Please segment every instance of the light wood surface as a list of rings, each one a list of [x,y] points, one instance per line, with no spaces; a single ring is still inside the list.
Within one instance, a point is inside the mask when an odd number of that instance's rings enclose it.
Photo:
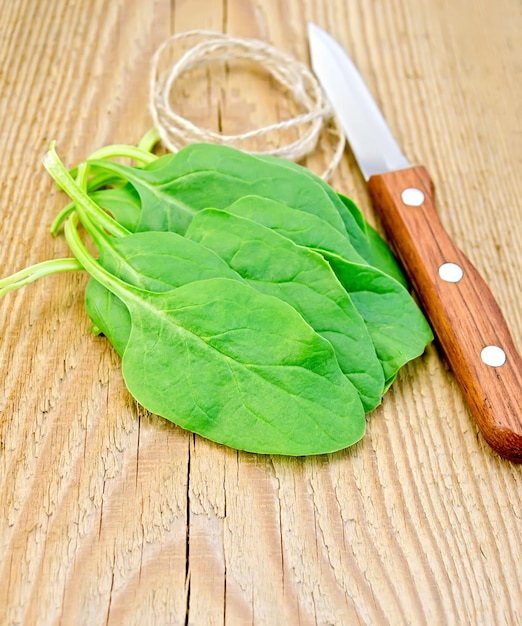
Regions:
[[[522,623],[522,468],[501,459],[483,442],[436,344],[401,373],[381,406],[369,416],[367,436],[352,449],[324,457],[293,459],[238,453],[195,437],[137,407],[123,387],[118,358],[103,338],[92,338],[81,300],[86,278],[79,273],[50,277],[5,297],[0,304],[0,624],[279,625],[423,624],[518,625]],[[34,262],[67,254],[64,240],[48,235],[49,224],[64,202],[40,163],[51,139],[56,139],[60,154],[71,167],[95,149],[111,143],[135,143],[151,124],[147,108],[148,74],[152,53],[172,33],[200,27],[262,39],[307,62],[306,22],[311,20],[329,31],[347,47],[375,95],[407,156],[427,167],[436,185],[441,222],[488,282],[509,324],[517,349],[522,348],[522,282],[521,11],[518,0],[487,1],[343,0],[0,0],[0,186],[0,273],[4,276]],[[262,75],[219,65],[187,80],[176,93],[181,108],[197,122],[235,132],[284,117],[290,108]],[[377,227],[363,180],[348,152],[331,183],[353,198]],[[321,172],[325,156],[319,151],[308,163]]]

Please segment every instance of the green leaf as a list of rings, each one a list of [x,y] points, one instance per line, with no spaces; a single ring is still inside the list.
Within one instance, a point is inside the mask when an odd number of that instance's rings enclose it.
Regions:
[[[369,224],[367,226],[368,238],[371,250],[370,264],[386,273],[397,281],[406,288],[409,288],[409,284],[396,259],[389,247],[376,230]]]
[[[175,160],[178,155],[168,154],[159,158],[144,168],[136,168],[112,161],[94,160],[88,162],[91,169],[100,177],[105,173],[119,176],[128,181],[134,188],[140,199],[142,209],[134,231],[168,231],[183,234],[197,209],[184,201],[183,193],[177,193],[176,186],[184,183],[183,177],[178,181],[179,176],[175,171]]]
[[[343,238],[339,238],[336,232],[321,220],[286,207],[278,203],[258,198],[243,198],[227,208],[230,213],[251,219],[272,229],[296,243],[320,253],[329,263],[341,284],[350,295],[353,303],[364,320],[384,370],[386,381],[391,380],[405,363],[423,353],[425,347],[432,339],[431,329],[417,305],[403,285],[381,270],[349,259],[350,249],[343,245]]]
[[[245,195],[253,195],[275,200],[299,210],[316,215],[328,223],[351,242],[354,247],[367,251],[368,243],[362,231],[334,192],[320,179],[304,168],[280,159],[270,159],[245,153],[229,147],[209,144],[191,144],[174,155],[165,155],[143,168],[135,168],[118,163],[106,161],[93,161],[89,163],[99,171],[106,170],[123,177],[135,187],[142,201],[143,212],[138,230],[169,230],[183,234],[194,214],[204,208],[223,208]]]
[[[367,230],[368,224],[365,219],[359,207],[349,198],[345,195],[340,193],[336,193],[338,198],[349,212],[363,233],[367,236]]]
[[[263,293],[277,297],[294,307],[307,322],[334,347],[341,370],[359,391],[365,409],[368,413],[379,404],[382,398],[384,382],[383,371],[365,324],[349,297],[322,256],[304,247],[298,246],[288,239],[257,223],[220,210],[208,209],[200,212],[193,219],[186,234],[187,238],[192,239],[215,252],[252,286]]]
[[[192,241],[174,233],[166,232],[144,232],[110,240],[96,237],[100,253],[99,264],[109,272],[132,285],[149,291],[164,292],[195,281],[216,277],[227,277],[238,280],[243,280],[219,256],[210,250]],[[85,302],[86,310],[93,323],[110,341],[120,356],[123,354],[130,334],[131,322],[128,311],[123,302],[96,280],[90,279],[86,289]]]
[[[243,197],[225,208],[229,212],[250,219],[267,227],[301,245],[316,250],[334,253],[351,262],[366,265],[367,263],[358,253],[346,238],[329,224],[314,214],[296,210],[277,201],[253,195]]]
[[[110,213],[121,225],[131,232],[136,232],[138,228],[142,207],[140,198],[133,186],[129,184],[125,184],[119,187],[114,187],[98,190],[90,193],[90,197],[100,206]]]
[[[319,253],[327,260],[364,322],[372,342],[370,348],[377,353],[388,386],[404,364],[421,354],[432,338],[431,331],[423,315],[410,295],[402,285],[378,269],[366,265],[338,231],[314,215],[291,209],[277,202],[251,196],[243,198],[229,207],[227,211],[241,217],[246,217],[269,228],[297,244]],[[124,322],[125,313],[100,286],[89,282],[86,294],[86,308],[91,319],[107,336],[121,355],[129,334]],[[366,411],[377,405],[375,388],[364,391],[365,385],[358,384],[363,394]],[[125,238],[113,245],[122,249],[122,256],[132,260],[134,240]],[[150,240],[145,237],[135,245],[145,244],[140,252],[154,256],[154,236]],[[117,271],[107,254],[102,252],[101,263],[112,271]],[[284,272],[285,262],[279,262],[275,253],[272,257],[272,268]],[[164,268],[161,262],[157,266],[159,273],[166,269],[173,277],[176,273],[175,264]],[[363,370],[362,360],[360,378],[368,377],[374,380],[375,372],[371,369]],[[167,279],[166,284],[173,286],[180,284],[174,279]],[[141,286],[153,289],[152,282]],[[349,371],[349,364],[343,366],[343,371]],[[366,349],[361,341],[360,351]],[[229,236],[224,232],[223,240]],[[339,336],[339,341],[347,341]],[[352,382],[357,383],[352,374]]]
[[[128,389],[138,402],[147,409],[207,438],[236,448],[254,452],[293,455],[317,454],[336,451],[354,443],[363,436],[365,425],[364,411],[357,391],[341,372],[331,345],[313,330],[292,307],[278,299],[261,293],[241,281],[224,278],[211,278],[190,283],[166,292],[152,292],[136,288],[109,273],[90,257],[70,221],[66,224],[65,233],[72,251],[88,272],[126,305],[131,321],[131,332],[122,357],[122,371]]]
[[[352,201],[338,194],[322,179],[308,169],[294,162],[267,155],[258,155],[258,158],[274,166],[285,167],[288,171],[288,181],[295,185],[303,185],[309,195],[309,201],[312,205],[311,213],[318,214],[313,208],[313,203],[329,204],[340,217],[344,226],[343,234],[346,235],[359,254],[366,259],[370,252],[366,238],[366,223],[360,211]],[[292,201],[283,203],[296,209]],[[270,198],[282,201],[276,196],[270,196]],[[305,185],[303,181],[303,176],[308,177]]]
[[[176,153],[163,156],[143,168],[130,167],[117,163],[93,160],[89,162],[99,177],[104,173],[120,176],[129,181],[125,188],[134,187],[132,221],[126,209],[129,205],[128,199],[122,198],[122,209],[113,206],[111,211],[120,222],[134,232],[152,230],[177,232],[183,235],[195,212],[205,208],[223,208],[244,196],[253,194],[268,199],[276,200],[289,207],[319,217],[335,231],[345,250],[349,248],[358,254],[360,263],[366,262],[388,273],[406,286],[406,281],[387,245],[366,221],[357,206],[347,197],[336,193],[322,180],[310,171],[292,162],[267,156],[255,156],[224,146],[201,144],[193,144]],[[142,213],[137,217],[138,196],[141,200]]]
[[[285,160],[249,155],[227,147],[202,144],[186,147],[176,155],[169,154],[159,158],[144,168],[137,168],[111,162],[90,161],[98,177],[111,172],[131,181],[120,188],[105,190],[91,196],[109,211],[120,223],[133,232],[151,230],[176,232],[183,234],[197,211],[206,208],[223,208],[246,195],[253,194],[268,199],[276,200],[292,208],[322,219],[329,228],[338,248],[343,249],[343,256],[378,267],[406,285],[404,277],[388,247],[372,227],[366,223],[360,211],[351,200],[333,191],[327,184],[305,168]]]
[[[404,286],[408,287],[407,281],[395,257],[386,243],[373,227],[365,221],[363,216],[360,210],[351,199],[339,193],[338,196],[351,213],[366,234],[369,244],[369,254],[364,258],[372,265],[385,272],[394,278]]]
[[[431,329],[424,316],[413,299],[401,284],[384,273],[369,266],[353,264],[338,256],[326,253],[325,256],[343,286],[350,294],[351,299],[363,318],[374,343],[376,351],[383,367],[387,388],[402,366],[423,353],[426,346],[433,338]]]
[[[331,452],[355,443],[364,432],[364,410],[374,406],[403,363],[421,353],[432,334],[417,306],[402,284],[370,263],[377,262],[395,271],[385,254],[372,250],[376,233],[329,188],[298,167],[244,154],[230,149],[214,151],[215,146],[193,146],[175,155],[158,159],[141,170],[110,162],[95,161],[91,180],[129,181],[114,189],[86,195],[86,166],[80,165],[77,186],[51,151],[44,161],[57,183],[72,196],[81,222],[100,251],[99,263],[90,256],[76,231],[74,214],[66,223],[65,235],[75,257],[93,278],[86,293],[87,306],[95,324],[107,333],[122,356],[123,375],[130,392],[144,407],[212,440],[249,451],[295,455]],[[223,157],[213,164],[208,154]],[[105,211],[93,199],[103,202]]]

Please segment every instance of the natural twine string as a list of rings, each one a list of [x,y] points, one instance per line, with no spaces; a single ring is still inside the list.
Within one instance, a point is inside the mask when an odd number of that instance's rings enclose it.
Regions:
[[[257,154],[268,154],[296,161],[315,151],[321,132],[325,129],[336,138],[337,144],[328,166],[322,176],[326,181],[336,168],[343,154],[345,143],[343,132],[319,84],[307,66],[285,53],[259,40],[237,38],[210,31],[195,30],[173,35],[161,45],[153,56],[150,80],[150,108],[152,117],[163,144],[169,151],[176,152],[188,143],[205,142],[229,145]],[[257,64],[277,81],[285,93],[295,101],[301,113],[292,118],[235,135],[227,135],[197,126],[174,110],[171,97],[175,84],[182,74],[196,67],[219,61],[228,62],[240,60]],[[277,148],[258,151],[246,149],[248,140],[291,128],[298,128],[299,138]],[[165,71],[159,70],[166,53],[177,41],[200,39]]]

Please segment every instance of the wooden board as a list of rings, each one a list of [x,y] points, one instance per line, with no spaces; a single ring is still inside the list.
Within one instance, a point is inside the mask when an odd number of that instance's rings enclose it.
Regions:
[[[103,338],[92,338],[81,298],[86,278],[80,273],[49,277],[1,299],[0,308],[0,623],[9,625],[156,624],[305,624],[428,624],[516,625],[522,623],[522,468],[499,459],[484,443],[436,346],[401,372],[382,405],[369,416],[367,437],[352,449],[323,457],[298,459],[241,454],[191,435],[137,407],[124,388],[118,358]],[[135,143],[151,124],[147,107],[150,58],[170,33],[199,28],[262,39],[308,63],[306,24],[310,19],[331,32],[348,47],[409,158],[426,165],[436,183],[441,221],[490,284],[510,325],[516,345],[522,349],[522,186],[520,33],[522,16],[517,0],[440,2],[340,0],[77,0],[1,0],[0,5],[0,140],[0,266],[3,277],[34,262],[67,254],[65,241],[48,235],[49,224],[65,202],[41,166],[41,158],[53,138],[67,164],[73,166],[95,149],[114,142]],[[179,106],[197,122],[235,133],[282,117],[289,110],[283,94],[261,77],[218,65],[204,74],[204,81],[179,91]],[[331,183],[357,201],[370,221],[375,223],[365,186],[349,152]],[[310,166],[320,172],[325,155],[312,156]]]

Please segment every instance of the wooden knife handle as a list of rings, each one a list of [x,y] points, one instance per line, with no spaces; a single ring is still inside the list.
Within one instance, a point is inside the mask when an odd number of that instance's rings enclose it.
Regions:
[[[516,349],[502,313],[489,288],[477,271],[444,230],[436,211],[433,184],[425,168],[420,166],[370,177],[368,186],[374,207],[381,219],[387,235],[409,278],[479,428],[488,444],[501,456],[513,462],[522,462],[522,360]]]

